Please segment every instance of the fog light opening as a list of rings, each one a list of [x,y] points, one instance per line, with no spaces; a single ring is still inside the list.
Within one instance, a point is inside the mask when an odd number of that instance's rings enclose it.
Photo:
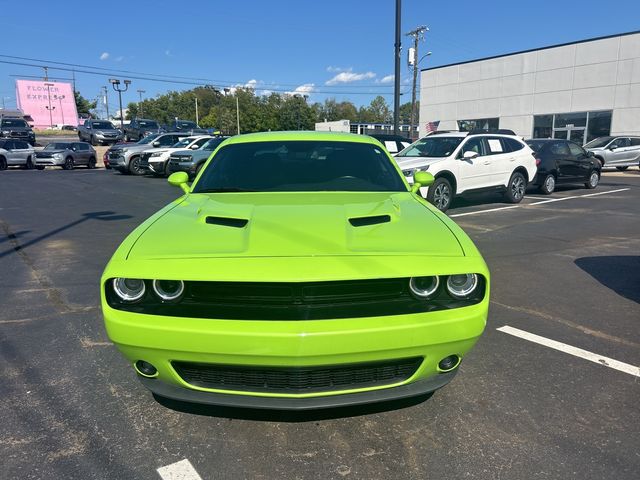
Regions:
[[[461,361],[461,357],[455,354],[446,357],[441,360],[438,364],[438,370],[441,372],[446,372],[451,371],[458,367]]]
[[[139,360],[135,362],[134,366],[138,374],[139,374],[145,377],[152,378],[157,376],[158,372],[156,368],[151,364],[143,360]]]

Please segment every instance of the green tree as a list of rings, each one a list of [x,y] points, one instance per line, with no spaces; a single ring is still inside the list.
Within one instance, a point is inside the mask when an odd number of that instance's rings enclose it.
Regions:
[[[92,110],[96,108],[97,102],[90,102],[81,95],[79,91],[74,91],[74,96],[76,105],[77,113],[82,114],[89,115]]]

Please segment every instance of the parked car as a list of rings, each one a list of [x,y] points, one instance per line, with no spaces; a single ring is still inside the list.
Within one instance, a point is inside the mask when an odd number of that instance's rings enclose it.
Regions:
[[[599,182],[601,173],[601,165],[592,152],[588,152],[576,143],[570,141],[558,139],[533,139],[526,142],[534,152],[537,165],[537,174],[531,183],[543,193],[548,194],[552,193],[558,184],[583,183],[585,187],[591,189],[596,188]]]
[[[326,132],[270,132],[233,137],[227,140],[190,187],[185,171],[172,174],[168,182],[181,188],[184,195],[147,220],[125,239],[109,262],[101,278],[101,303],[107,334],[136,371],[141,382],[157,395],[186,401],[239,407],[304,410],[366,403],[427,394],[449,383],[486,326],[489,302],[489,270],[470,238],[451,220],[415,193],[421,184],[429,185],[434,177],[427,172],[416,172],[416,186],[409,188],[386,150],[368,136]]]
[[[200,148],[213,137],[208,136],[189,136],[181,139],[169,148],[156,148],[143,151],[141,159],[140,168],[145,170],[157,176],[165,176],[168,172],[167,168],[170,156],[173,152],[184,149],[196,150]]]
[[[638,166],[640,169],[640,137],[636,136],[609,136],[596,138],[584,146],[587,151],[593,152],[595,156],[601,163],[603,167],[615,167],[619,170],[625,170],[631,166]]]
[[[213,151],[225,140],[230,137],[215,137],[210,139],[200,148],[196,150],[178,150],[171,153],[169,158],[168,171],[169,174],[180,171],[187,172],[190,178],[194,178],[200,171],[204,164],[210,156]]]
[[[147,119],[134,119],[128,124],[124,126],[124,135],[125,141],[138,141],[149,135],[154,134],[163,133],[159,125],[156,121]]]
[[[32,146],[27,142],[22,140],[6,139],[0,139],[0,170],[5,170],[10,166],[21,166],[27,169],[32,169],[34,166],[35,152]]]
[[[111,122],[102,120],[86,120],[83,125],[78,127],[78,136],[80,141],[85,141],[93,145],[112,144],[121,141],[123,138],[122,132],[114,126]]]
[[[4,115],[0,120],[0,138],[11,138],[28,142],[31,146],[35,146],[36,139],[35,134],[29,124],[23,118],[4,117]]]
[[[194,121],[180,120],[175,120],[167,126],[166,130],[172,132],[185,132],[191,135],[198,135],[196,134],[207,135],[209,130],[199,127]]]
[[[36,152],[36,168],[43,171],[46,166],[56,166],[61,167],[66,170],[71,170],[79,165],[83,165],[90,169],[95,168],[97,160],[97,154],[94,148],[90,144],[83,142],[52,142],[45,146],[44,149]]]
[[[402,170],[409,183],[413,183],[413,175],[419,171],[428,171],[434,175],[436,181],[427,189],[421,188],[421,193],[441,211],[447,211],[456,195],[495,189],[502,190],[508,202],[519,203],[525,195],[526,186],[536,175],[536,163],[532,149],[511,131],[499,130],[495,133],[480,130],[469,132],[449,132],[429,135],[419,140],[395,156],[396,161]]]
[[[172,146],[182,138],[189,135],[186,133],[167,133],[163,134],[152,134],[135,143],[129,144],[117,145],[111,148],[109,154],[109,163],[112,168],[124,174],[142,175],[146,173],[145,169],[141,168],[142,153],[146,150],[153,148],[164,148]]]
[[[407,147],[411,145],[412,141],[406,137],[403,137],[399,135],[373,134],[369,135],[377,140],[384,145],[388,152],[394,155],[398,153]]]

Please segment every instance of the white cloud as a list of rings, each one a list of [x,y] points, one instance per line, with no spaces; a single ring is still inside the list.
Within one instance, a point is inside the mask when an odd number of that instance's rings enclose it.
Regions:
[[[341,83],[349,83],[358,81],[366,79],[371,79],[376,77],[376,74],[372,72],[360,73],[355,73],[351,71],[344,71],[339,73],[325,83],[325,85],[335,85]]]
[[[312,93],[315,89],[315,84],[313,83],[307,83],[297,87],[294,91],[285,92],[285,94],[290,95],[308,95]]]
[[[110,54],[108,52],[104,52],[99,56],[100,60],[105,60],[109,58]]]
[[[391,75],[384,76],[383,78],[379,80],[379,84],[380,83],[384,84],[393,82],[395,78],[395,75],[391,74]]]
[[[255,79],[251,79],[243,86],[246,88],[248,88],[255,89],[255,88],[259,83],[263,83]]]
[[[326,69],[327,72],[333,72],[331,73],[344,71],[347,70],[351,70],[349,69],[345,69],[340,67],[334,66],[328,66]]]

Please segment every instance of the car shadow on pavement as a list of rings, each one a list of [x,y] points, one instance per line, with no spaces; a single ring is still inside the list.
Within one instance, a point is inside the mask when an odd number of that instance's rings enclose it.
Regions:
[[[184,402],[153,394],[154,399],[161,405],[175,411],[197,415],[213,417],[247,420],[296,423],[354,417],[397,410],[417,405],[429,399],[434,392],[410,398],[360,405],[323,409],[300,411],[273,410],[263,409],[251,409],[215,406]]]
[[[614,291],[618,294],[630,300],[640,303],[640,256],[599,256],[595,257],[583,257],[575,260],[575,264],[606,287]]]

